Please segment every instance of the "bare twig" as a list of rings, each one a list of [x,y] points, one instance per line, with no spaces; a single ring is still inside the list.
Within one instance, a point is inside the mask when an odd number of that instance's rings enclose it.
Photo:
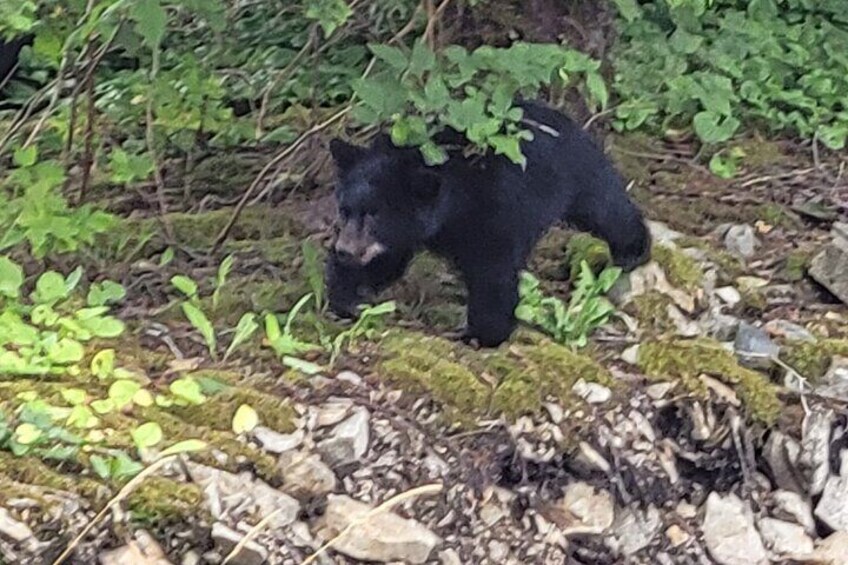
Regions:
[[[164,180],[162,176],[161,165],[158,158],[155,146],[155,141],[153,103],[153,89],[152,84],[148,94],[146,109],[146,120],[145,135],[149,153],[154,165],[153,170],[156,187],[156,196],[160,213],[160,220],[162,223],[167,237],[171,243],[174,239],[173,231],[167,216],[168,211]],[[151,71],[151,82],[155,79],[159,69],[159,50],[154,48]]]
[[[430,49],[434,50],[437,43],[436,35],[438,26],[444,13],[451,0],[443,0],[436,8],[434,5],[434,0],[425,0],[425,7],[427,14],[427,23],[423,37]]]

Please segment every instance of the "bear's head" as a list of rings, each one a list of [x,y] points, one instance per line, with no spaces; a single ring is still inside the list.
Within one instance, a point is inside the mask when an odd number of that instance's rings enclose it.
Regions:
[[[333,140],[329,146],[338,171],[338,180],[335,193],[338,206],[338,223],[334,251],[343,261],[355,265],[365,265],[384,253],[405,253],[417,251],[427,240],[435,235],[443,223],[446,210],[444,192],[439,171],[425,165],[417,149],[396,148],[386,136],[379,136],[370,147],[355,146],[340,140]]]

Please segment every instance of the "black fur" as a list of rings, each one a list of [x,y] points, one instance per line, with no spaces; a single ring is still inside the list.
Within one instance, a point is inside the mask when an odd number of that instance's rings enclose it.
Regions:
[[[371,226],[370,238],[385,248],[381,255],[362,265],[331,251],[327,266],[327,285],[331,308],[340,315],[351,316],[358,305],[402,276],[415,252],[426,248],[454,263],[469,290],[466,338],[477,340],[481,346],[496,346],[509,338],[516,324],[514,313],[518,300],[518,277],[535,245],[551,225],[563,221],[608,241],[615,263],[628,271],[648,260],[651,240],[639,209],[628,199],[623,182],[603,153],[575,123],[560,113],[537,103],[521,102],[525,119],[533,125],[534,140],[521,145],[527,160],[526,170],[495,154],[467,158],[455,151],[445,165],[427,168],[416,149],[399,149],[382,137],[371,148],[359,148],[336,140],[330,146],[340,174],[336,194],[342,223],[355,222],[355,226]]]

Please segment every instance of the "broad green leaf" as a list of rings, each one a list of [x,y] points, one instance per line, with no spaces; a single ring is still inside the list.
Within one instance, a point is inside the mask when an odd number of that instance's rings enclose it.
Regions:
[[[740,125],[740,122],[732,116],[723,118],[720,115],[706,111],[702,111],[695,115],[693,122],[698,137],[705,143],[711,144],[726,141],[732,137]]]
[[[89,464],[91,465],[92,469],[100,478],[105,480],[111,478],[111,465],[107,458],[100,455],[94,454],[89,459]]]
[[[316,375],[321,373],[325,370],[323,367],[315,363],[310,362],[291,356],[282,356],[282,363],[286,366],[296,370],[306,375]]]
[[[157,422],[146,422],[132,430],[131,435],[134,443],[138,449],[146,449],[154,446],[161,442],[163,438],[163,434],[161,428]]]
[[[420,40],[414,44],[409,64],[408,70],[411,75],[417,77],[421,77],[425,72],[434,70],[436,63],[436,58],[434,53],[424,41]]]
[[[39,277],[36,283],[36,287],[33,295],[33,299],[36,303],[43,304],[52,304],[68,297],[68,292],[65,285],[65,278],[61,274],[54,271],[47,271]]]
[[[185,377],[175,381],[170,384],[169,389],[174,396],[191,404],[199,405],[206,401],[206,397],[202,392],[200,385],[195,379],[189,377]]]
[[[129,457],[126,453],[118,451],[110,460],[111,475],[115,480],[119,480],[133,477],[143,470],[144,466],[139,462],[135,461]]]
[[[383,44],[369,44],[368,47],[375,56],[386,63],[391,67],[397,71],[402,71],[406,69],[408,62],[406,55],[399,48]]]
[[[83,346],[75,340],[70,338],[62,338],[55,343],[50,345],[47,349],[47,356],[53,363],[62,364],[69,364],[76,363],[82,360],[85,352]]]
[[[137,382],[129,380],[117,380],[110,385],[108,392],[108,398],[112,400],[115,406],[119,410],[132,403],[133,396],[141,389],[141,385]]]
[[[258,425],[259,421],[256,411],[250,406],[246,404],[241,404],[235,412],[232,422],[232,429],[234,433],[239,434],[250,432]]]
[[[122,285],[108,280],[100,283],[96,283],[91,286],[87,298],[87,304],[90,306],[102,306],[120,301],[126,296],[126,292]]]
[[[216,286],[212,298],[213,308],[217,309],[219,302],[219,297],[228,277],[234,263],[234,258],[232,255],[228,255],[219,266],[216,277]]]
[[[93,410],[97,413],[102,415],[107,414],[117,409],[115,403],[112,399],[106,398],[108,399],[100,399],[92,401],[90,405]]]
[[[197,307],[191,303],[187,302],[181,305],[183,311],[192,326],[200,332],[203,338],[211,355],[214,359],[216,355],[217,341],[215,332],[211,323],[204,313]]]
[[[36,162],[38,157],[38,150],[35,145],[31,145],[26,148],[17,148],[14,152],[13,157],[13,161],[16,166],[24,168],[33,166]]]
[[[63,399],[69,404],[74,406],[79,405],[85,403],[86,399],[86,393],[84,390],[77,388],[65,388],[60,390],[60,393]]]
[[[89,331],[94,336],[102,338],[114,338],[119,336],[124,332],[125,324],[121,321],[110,316],[104,316],[79,321],[80,326]]]
[[[9,298],[18,298],[20,295],[20,291],[24,278],[22,268],[17,264],[5,256],[0,256],[0,294]]]
[[[588,74],[586,78],[586,86],[592,99],[597,102],[601,110],[605,110],[607,106],[609,98],[609,95],[606,84],[600,74],[592,72]]]
[[[92,373],[100,379],[105,379],[111,376],[115,368],[115,349],[106,349],[98,352],[92,359],[90,368]]]
[[[198,287],[196,283],[189,277],[182,275],[177,275],[172,277],[170,282],[174,287],[190,299],[193,299],[197,297]]]
[[[136,23],[136,30],[142,37],[146,45],[154,50],[158,49],[165,32],[167,21],[167,15],[165,9],[162,5],[160,0],[135,0],[131,5],[131,14]]]
[[[90,429],[95,427],[99,424],[99,420],[88,406],[80,405],[76,405],[72,410],[66,421],[69,426],[80,429]]]
[[[133,404],[138,406],[145,407],[149,407],[154,404],[154,400],[153,396],[149,390],[142,388],[136,392],[133,396],[132,400]]]
[[[224,360],[228,359],[231,353],[235,351],[239,347],[250,339],[258,329],[259,325],[256,321],[256,314],[248,312],[241,317],[237,325],[233,339],[226,351],[224,356]]]
[[[42,430],[41,430],[32,424],[28,423],[22,423],[17,426],[15,430],[15,440],[19,443],[26,446],[32,445],[42,437]]]

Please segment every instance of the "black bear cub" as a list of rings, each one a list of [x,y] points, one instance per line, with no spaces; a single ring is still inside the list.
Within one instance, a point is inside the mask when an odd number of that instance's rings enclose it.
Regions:
[[[627,196],[623,182],[605,156],[575,122],[558,112],[535,102],[520,102],[526,123],[531,125],[535,139],[521,144],[526,161],[525,169],[494,153],[468,157],[454,150],[445,164],[434,167],[426,166],[417,148],[397,148],[383,135],[369,149],[333,140],[330,147],[339,175],[336,194],[339,213],[338,232],[327,262],[326,283],[331,310],[344,317],[354,316],[358,306],[402,276],[415,253],[425,248],[450,261],[460,272],[468,291],[467,322],[464,339],[494,348],[509,338],[517,323],[514,314],[518,301],[518,278],[537,242],[555,222],[562,221],[607,241],[616,264],[628,271],[646,262],[650,254],[650,237],[641,213]],[[448,137],[462,139],[453,131]]]

